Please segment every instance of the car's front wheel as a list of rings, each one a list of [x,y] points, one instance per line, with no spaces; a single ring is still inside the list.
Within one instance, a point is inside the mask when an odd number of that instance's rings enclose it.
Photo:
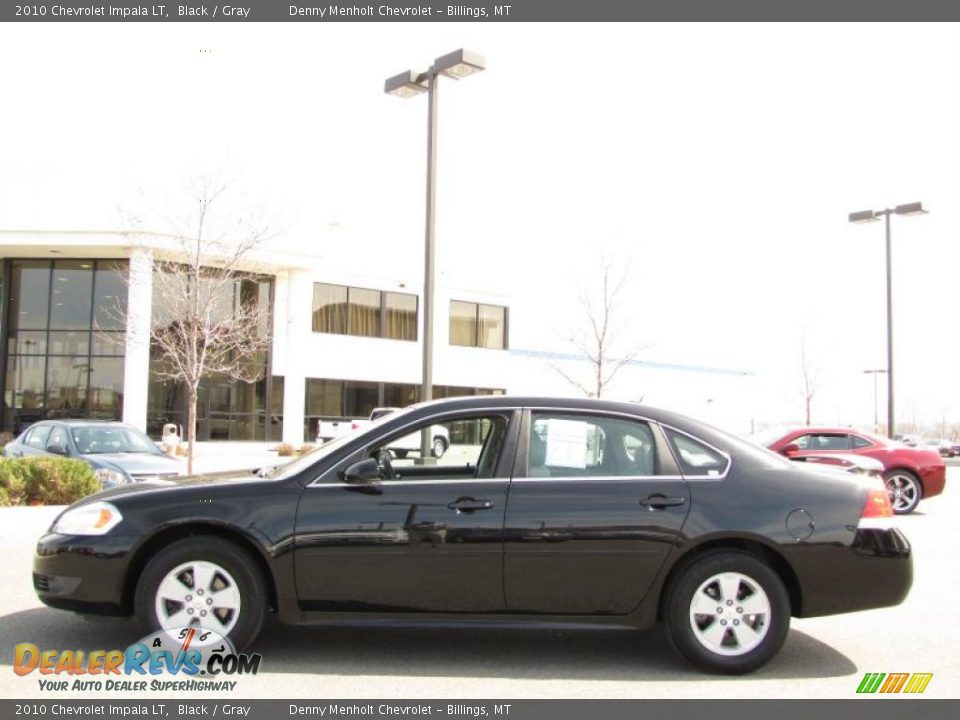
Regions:
[[[690,663],[711,672],[738,674],[754,671],[768,661],[780,650],[789,629],[790,605],[785,588],[776,573],[762,561],[744,553],[731,551],[712,553],[694,561],[683,570],[668,592],[666,616],[673,644]]]
[[[136,614],[146,633],[190,627],[203,627],[229,639],[238,650],[250,643],[261,629],[266,611],[266,588],[261,573],[247,553],[235,544],[216,537],[186,538],[173,543],[156,554],[147,564],[138,581],[135,597]]]
[[[894,469],[885,474],[885,483],[887,491],[894,513],[899,515],[913,512],[919,503],[922,496],[920,482],[914,474],[906,470],[900,469]]]

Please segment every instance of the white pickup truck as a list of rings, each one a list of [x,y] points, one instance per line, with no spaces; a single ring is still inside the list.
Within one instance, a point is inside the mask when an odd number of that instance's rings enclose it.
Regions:
[[[372,422],[399,409],[392,407],[374,408],[368,419],[348,419],[332,421],[318,420],[317,443],[323,443],[367,426]],[[397,458],[406,458],[409,452],[419,453],[421,448],[421,436],[420,432],[415,432],[389,443],[387,447]],[[431,430],[431,455],[436,458],[441,458],[449,447],[450,443],[449,431],[443,425],[432,425]]]

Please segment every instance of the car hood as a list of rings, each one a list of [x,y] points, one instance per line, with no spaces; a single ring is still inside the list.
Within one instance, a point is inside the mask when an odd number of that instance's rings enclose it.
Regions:
[[[249,470],[187,476],[151,479],[111,488],[86,497],[76,505],[97,501],[115,501],[138,494],[150,492],[157,493],[177,492],[203,486],[220,486],[240,483],[261,482],[266,481]]]
[[[179,474],[183,466],[181,461],[162,455],[156,455],[145,453],[95,453],[80,456],[85,460],[89,462],[95,467],[111,466],[120,469],[133,476]]]

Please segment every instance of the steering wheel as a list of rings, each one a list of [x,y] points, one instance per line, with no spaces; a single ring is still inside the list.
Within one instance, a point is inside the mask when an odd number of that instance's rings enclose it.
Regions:
[[[396,478],[396,473],[392,465],[391,458],[391,454],[389,450],[385,448],[381,448],[376,456],[380,471],[380,478],[383,480],[391,480]]]

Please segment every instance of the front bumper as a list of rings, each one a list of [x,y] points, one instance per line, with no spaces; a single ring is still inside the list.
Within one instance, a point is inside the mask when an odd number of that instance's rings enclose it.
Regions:
[[[856,529],[852,546],[828,547],[821,546],[816,552],[807,553],[794,564],[802,586],[802,601],[799,617],[812,617],[872,609],[898,605],[907,597],[913,581],[913,562],[911,544],[898,529]]]
[[[39,599],[50,607],[88,613],[112,615],[130,615],[126,596],[125,579],[137,538],[111,535],[99,536],[72,536],[49,533],[38,540],[33,569],[33,583]]]

